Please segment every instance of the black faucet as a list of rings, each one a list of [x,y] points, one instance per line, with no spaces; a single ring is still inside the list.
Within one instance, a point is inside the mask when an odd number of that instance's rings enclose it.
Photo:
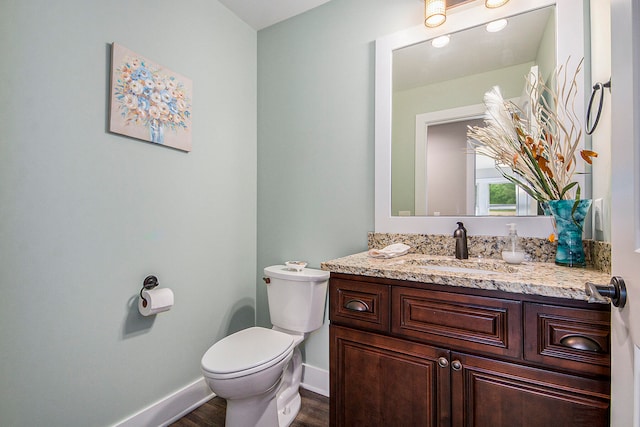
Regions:
[[[467,232],[462,222],[457,222],[458,228],[454,231],[453,236],[455,239],[456,244],[455,251],[455,257],[458,259],[468,259],[467,234]]]

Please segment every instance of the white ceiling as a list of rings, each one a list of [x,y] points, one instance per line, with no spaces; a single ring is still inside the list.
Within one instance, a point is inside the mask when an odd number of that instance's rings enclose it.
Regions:
[[[220,0],[220,2],[233,12],[245,22],[257,31],[307,11],[327,2],[331,0]]]
[[[548,7],[509,18],[507,27],[499,33],[488,33],[482,25],[477,27],[452,34],[450,44],[440,50],[432,47],[430,41],[394,51],[393,60],[393,90],[405,90],[416,87],[506,67],[535,60],[547,22],[550,18],[552,8]]]

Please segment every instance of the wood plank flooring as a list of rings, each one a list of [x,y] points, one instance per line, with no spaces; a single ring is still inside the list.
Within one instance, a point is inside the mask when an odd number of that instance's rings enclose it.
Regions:
[[[301,388],[300,392],[302,400],[301,409],[299,413],[291,425],[291,427],[329,427],[329,398],[309,391]],[[221,427],[225,426],[226,402],[223,398],[216,397],[201,406],[169,426],[172,427]]]

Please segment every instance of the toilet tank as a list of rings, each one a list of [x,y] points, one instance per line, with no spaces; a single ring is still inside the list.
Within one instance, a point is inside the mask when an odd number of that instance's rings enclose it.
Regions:
[[[323,324],[329,272],[315,269],[305,268],[300,271],[289,270],[285,265],[277,265],[264,268],[266,283],[271,323],[275,326],[294,332],[307,333],[320,328]]]

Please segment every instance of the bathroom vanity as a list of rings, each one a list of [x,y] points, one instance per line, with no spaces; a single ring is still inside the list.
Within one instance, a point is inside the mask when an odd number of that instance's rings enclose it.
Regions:
[[[323,268],[331,272],[329,296],[330,336],[330,397],[332,426],[591,426],[609,426],[610,386],[610,305],[587,303],[584,290],[584,282],[607,283],[610,276],[594,270],[560,267],[551,263],[529,262],[515,267],[494,259],[459,260],[416,254],[385,260],[369,258],[366,252],[323,263]]]

